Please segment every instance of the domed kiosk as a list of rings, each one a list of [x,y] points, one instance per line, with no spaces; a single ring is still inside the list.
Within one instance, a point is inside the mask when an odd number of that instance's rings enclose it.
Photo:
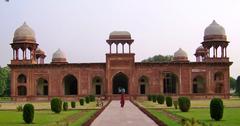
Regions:
[[[214,20],[213,21],[205,30],[204,33],[204,38],[202,44],[202,45],[206,50],[207,48],[207,54],[205,60],[205,61],[210,62],[214,61],[215,62],[220,62],[218,61],[224,62],[228,62],[229,60],[229,58],[227,56],[227,47],[229,42],[227,41],[227,37],[225,31],[225,29]]]
[[[36,63],[36,50],[38,45],[36,42],[35,34],[33,30],[28,26],[26,22],[24,22],[23,25],[16,29],[14,35],[13,39],[13,43],[9,44],[12,46],[13,52],[13,58],[11,61],[12,64],[32,64]]]

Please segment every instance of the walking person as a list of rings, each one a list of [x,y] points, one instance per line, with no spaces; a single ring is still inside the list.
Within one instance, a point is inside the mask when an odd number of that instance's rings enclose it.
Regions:
[[[122,109],[124,107],[125,101],[124,97],[125,89],[123,87],[121,91],[121,97],[120,102]]]

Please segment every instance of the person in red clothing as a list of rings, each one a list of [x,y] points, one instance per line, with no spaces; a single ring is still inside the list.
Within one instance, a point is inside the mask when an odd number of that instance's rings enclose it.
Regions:
[[[122,109],[124,106],[125,102],[124,97],[125,89],[122,89],[121,92],[121,97],[120,102]]]

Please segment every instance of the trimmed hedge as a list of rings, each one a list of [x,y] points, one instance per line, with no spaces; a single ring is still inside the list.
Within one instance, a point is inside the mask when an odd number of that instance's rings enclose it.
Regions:
[[[159,95],[158,94],[157,99],[158,104],[164,104],[165,97],[163,95]]]
[[[173,101],[174,107],[176,110],[178,107],[178,101]]]
[[[71,108],[75,108],[76,107],[76,103],[77,102],[73,101],[71,103]]]
[[[91,95],[89,96],[90,102],[94,102],[95,100],[95,96],[93,95]]]
[[[53,98],[51,101],[51,110],[56,113],[60,113],[62,109],[62,100],[59,98]]]
[[[82,97],[79,101],[81,106],[85,105],[84,104],[84,99]]]
[[[156,95],[152,95],[152,100],[153,102],[157,102],[157,96]]]
[[[191,105],[190,100],[188,97],[179,97],[178,100],[179,107],[182,112],[188,112],[190,108]]]
[[[221,120],[223,116],[223,109],[224,111],[223,101],[219,98],[213,98],[210,103],[210,112],[211,118],[217,121]]]
[[[63,110],[66,111],[68,110],[68,102],[64,102],[63,105]]]
[[[85,101],[87,104],[91,101],[90,100],[89,96],[87,96],[85,97]]]
[[[33,122],[34,116],[34,106],[31,104],[25,104],[23,108],[23,119],[25,122],[25,123],[29,124]]]
[[[166,99],[166,103],[167,107],[171,107],[172,105],[172,101],[173,103],[172,98],[171,96],[167,96]]]

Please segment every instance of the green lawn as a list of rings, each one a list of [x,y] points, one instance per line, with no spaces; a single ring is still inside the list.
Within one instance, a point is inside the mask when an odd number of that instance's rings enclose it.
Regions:
[[[79,122],[81,122],[77,124],[80,124],[87,120],[88,118],[96,112],[96,110],[83,110],[85,111],[81,113],[82,110],[75,110],[63,111],[59,114],[56,114],[52,112],[49,110],[44,110],[40,111],[35,111],[35,115],[33,123],[31,126],[39,126],[46,125],[53,126],[57,123],[55,122],[67,122],[70,120],[70,122],[72,121],[71,118],[79,113],[84,116],[80,116],[77,120],[78,121],[74,120],[74,121]],[[0,111],[0,126],[24,126],[26,125],[23,120],[22,117],[22,112],[10,111]],[[69,118],[70,116],[70,119]],[[80,120],[82,121],[79,121]]]
[[[91,118],[91,116],[98,110],[89,110],[88,112],[81,116],[81,118],[80,118],[76,121],[69,126],[80,126],[89,119]]]
[[[223,119],[220,121],[215,121],[211,120],[210,115],[210,110],[207,108],[203,109],[190,109],[190,111],[188,112],[180,112],[179,110],[171,109],[167,109],[174,114],[179,115],[186,118],[190,119],[194,117],[195,119],[206,122],[214,124],[214,126],[218,125],[225,126],[239,126],[240,124],[240,108],[224,108],[224,110]]]
[[[175,121],[174,121],[166,116],[161,112],[160,113],[160,109],[159,111],[152,109],[147,109],[148,111],[160,120],[169,126],[182,126],[179,124]]]

